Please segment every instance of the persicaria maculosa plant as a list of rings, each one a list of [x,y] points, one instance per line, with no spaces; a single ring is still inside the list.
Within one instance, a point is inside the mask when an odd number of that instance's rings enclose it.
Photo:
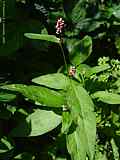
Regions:
[[[72,160],[86,160],[87,157],[90,160],[94,160],[95,155],[96,135],[96,116],[94,110],[94,105],[92,100],[84,86],[83,82],[81,78],[81,64],[88,58],[92,51],[92,41],[90,36],[86,36],[81,40],[76,41],[78,42],[73,42],[72,47],[69,52],[69,63],[68,65],[65,57],[65,52],[62,46],[63,32],[64,26],[65,26],[63,18],[58,18],[56,26],[56,33],[58,38],[54,35],[43,34],[25,33],[26,38],[34,39],[43,40],[55,43],[57,43],[60,47],[61,52],[63,56],[65,68],[61,69],[61,72],[49,74],[40,76],[31,80],[35,84],[29,85],[17,84],[7,85],[2,88],[14,91],[16,91],[20,93],[29,100],[31,100],[41,108],[37,110],[26,118],[27,122],[31,121],[31,130],[28,136],[35,136],[42,135],[52,130],[58,126],[58,125],[62,124],[60,136],[65,135],[66,140],[66,144],[67,150]],[[17,127],[19,128],[14,128],[11,134],[14,136],[20,136],[25,137],[27,133],[23,132],[17,132],[21,125]],[[46,110],[43,110],[41,106],[47,106]],[[54,112],[54,109],[61,111],[60,113]],[[44,117],[43,119],[39,117]],[[68,70],[69,65],[70,67]]]
[[[64,97],[64,101],[62,105],[58,107],[61,107],[68,108],[67,113],[66,111],[62,113],[62,125],[61,134],[65,134],[66,136],[66,143],[68,151],[71,156],[72,159],[77,160],[84,160],[87,156],[91,160],[94,158],[95,152],[96,130],[96,122],[95,118],[94,105],[92,101],[92,100],[87,92],[83,87],[82,84],[79,79],[79,74],[77,70],[77,69],[81,63],[82,62],[86,60],[90,54],[92,50],[92,42],[91,37],[87,36],[83,38],[84,39],[78,41],[78,46],[74,46],[77,47],[82,47],[82,49],[78,54],[74,53],[74,47],[70,54],[73,54],[72,56],[70,55],[69,58],[71,65],[68,72],[68,65],[66,61],[64,50],[62,46],[61,40],[62,38],[64,26],[65,26],[64,21],[61,17],[57,20],[56,29],[56,34],[57,34],[59,38],[53,35],[44,35],[32,34],[28,33],[24,35],[27,37],[33,39],[38,39],[50,41],[54,42],[59,44],[64,60],[67,76],[62,73],[56,73],[43,76],[33,79],[33,82],[49,87],[53,89],[61,89],[65,92],[62,93]],[[71,128],[74,131],[70,132]],[[77,65],[77,68],[73,67]],[[56,84],[57,82],[57,86],[56,88]],[[74,76],[77,75],[76,77]]]

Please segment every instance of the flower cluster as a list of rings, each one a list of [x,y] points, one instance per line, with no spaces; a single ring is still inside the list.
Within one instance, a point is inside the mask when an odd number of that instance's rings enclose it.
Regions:
[[[69,70],[69,76],[75,76],[76,70],[75,66],[71,66]]]
[[[56,28],[56,34],[61,34],[64,28],[65,24],[64,25],[64,20],[61,18],[60,17],[57,21]]]

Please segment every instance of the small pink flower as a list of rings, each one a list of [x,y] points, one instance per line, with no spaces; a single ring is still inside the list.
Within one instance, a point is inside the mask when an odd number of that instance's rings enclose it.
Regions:
[[[61,34],[64,28],[65,24],[64,25],[64,20],[61,18],[60,17],[57,21],[56,28],[56,34]]]
[[[71,66],[69,70],[69,76],[75,76],[76,70],[75,66]]]

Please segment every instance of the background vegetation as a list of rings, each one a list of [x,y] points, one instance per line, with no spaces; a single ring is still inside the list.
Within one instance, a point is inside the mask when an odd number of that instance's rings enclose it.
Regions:
[[[102,0],[43,0],[0,0],[0,15],[1,19],[0,26],[0,159],[5,160],[64,160],[119,160],[120,158],[120,92],[120,61],[119,57],[120,53],[120,4],[119,0],[114,1],[110,0],[106,1]],[[56,35],[56,20],[61,17],[64,19],[65,23],[64,31],[60,35]]]

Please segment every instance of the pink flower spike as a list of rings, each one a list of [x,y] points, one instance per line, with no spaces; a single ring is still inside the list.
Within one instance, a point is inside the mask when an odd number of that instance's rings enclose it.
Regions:
[[[61,18],[60,17],[57,21],[56,28],[56,34],[61,34],[64,28],[65,24],[64,25],[64,20]]]

